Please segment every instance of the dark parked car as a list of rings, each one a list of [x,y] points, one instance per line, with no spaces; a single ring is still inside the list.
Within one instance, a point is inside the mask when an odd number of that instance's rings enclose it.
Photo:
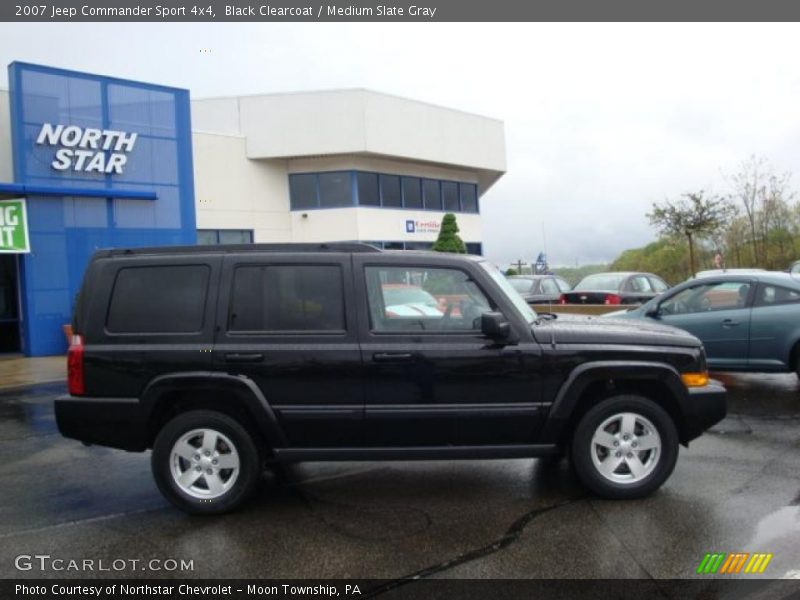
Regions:
[[[266,463],[280,461],[517,458],[569,454],[579,479],[596,494],[611,498],[637,498],[656,490],[668,477],[676,464],[679,443],[686,444],[725,416],[725,389],[708,379],[703,348],[696,338],[675,328],[574,317],[538,316],[497,269],[480,257],[430,252],[391,252],[360,244],[208,246],[98,251],[88,266],[74,312],[74,337],[68,353],[68,395],[56,400],[56,419],[63,436],[137,452],[152,448],[151,466],[159,489],[175,506],[192,513],[220,513],[236,507],[251,494]]]
[[[588,275],[577,284],[572,291],[562,294],[560,304],[603,304],[607,305],[630,304],[640,304],[648,301],[667,290],[669,286],[659,277],[649,273],[610,272]]]
[[[512,276],[508,277],[510,283],[529,304],[554,304],[558,303],[562,293],[569,291],[571,287],[563,278],[552,275],[534,275],[530,276]]]
[[[719,275],[692,280],[677,286],[662,296],[634,310],[606,315],[629,319],[645,319],[679,327],[695,335],[704,343],[710,367],[719,370],[760,371],[796,371],[800,378],[800,279],[784,272],[752,272],[746,273]]]

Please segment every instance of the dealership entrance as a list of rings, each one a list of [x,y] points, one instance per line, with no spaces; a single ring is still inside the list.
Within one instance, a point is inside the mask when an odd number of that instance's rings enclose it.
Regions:
[[[19,315],[18,263],[16,254],[0,254],[0,354],[20,352]]]

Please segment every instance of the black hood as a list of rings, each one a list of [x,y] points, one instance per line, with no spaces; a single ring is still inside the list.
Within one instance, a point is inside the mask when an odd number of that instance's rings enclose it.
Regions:
[[[649,320],[633,320],[559,314],[555,319],[541,320],[533,327],[534,336],[539,343],[586,344],[615,344],[696,347],[702,346],[700,340],[686,331],[673,327],[656,323]]]

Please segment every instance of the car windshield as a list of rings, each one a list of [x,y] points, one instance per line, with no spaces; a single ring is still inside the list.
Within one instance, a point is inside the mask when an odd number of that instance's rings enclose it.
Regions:
[[[532,281],[528,279],[508,279],[509,282],[518,292],[523,293],[529,292],[532,286]]]
[[[532,323],[536,320],[537,316],[536,312],[532,309],[520,294],[498,268],[486,261],[481,261],[479,264],[494,280],[528,323]]]
[[[589,290],[603,290],[618,291],[627,275],[622,274],[601,273],[587,276],[576,285],[574,291]]]

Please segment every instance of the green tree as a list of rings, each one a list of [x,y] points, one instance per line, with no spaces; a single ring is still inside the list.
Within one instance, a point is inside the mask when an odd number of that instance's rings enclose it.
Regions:
[[[713,196],[705,199],[703,190],[696,193],[684,194],[680,200],[676,201],[667,200],[662,204],[654,203],[652,211],[647,216],[651,225],[656,227],[664,235],[673,235],[682,236],[688,241],[690,274],[696,274],[695,252],[694,244],[697,238],[704,235],[715,235],[725,228],[735,213],[735,208],[723,199]]]
[[[609,264],[592,264],[578,267],[556,267],[553,269],[553,273],[565,279],[571,286],[575,286],[579,282],[585,277],[591,274],[603,272],[609,270]]]
[[[519,274],[516,268],[511,267],[507,269],[506,268],[505,275],[508,276],[515,276]]]
[[[466,254],[466,247],[463,241],[458,234],[459,230],[455,215],[451,213],[447,213],[443,218],[439,235],[432,248],[433,251]]]
[[[650,272],[660,276],[669,283],[676,283],[687,279],[689,275],[688,260],[688,248],[681,237],[670,236],[664,237],[641,248],[626,250],[620,254],[610,266],[608,270],[615,271],[637,271]]]

